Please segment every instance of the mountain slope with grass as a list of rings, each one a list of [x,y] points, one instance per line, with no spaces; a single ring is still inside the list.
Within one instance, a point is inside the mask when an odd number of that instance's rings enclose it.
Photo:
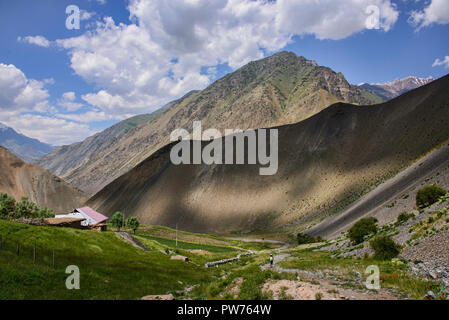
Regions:
[[[41,166],[59,175],[88,193],[93,194],[116,178],[130,170],[157,150],[169,143],[170,132],[178,128],[192,129],[193,120],[201,120],[204,128],[224,129],[228,128],[237,129],[257,128],[295,123],[316,114],[331,104],[340,101],[362,105],[382,102],[381,98],[348,83],[343,75],[290,52],[281,52],[270,57],[250,63],[217,81],[204,90],[192,93],[171,104],[164,112],[160,112],[150,119],[141,123],[128,132],[120,131],[121,135],[115,136],[109,133],[114,127],[75,145],[59,148],[37,162]]]
[[[56,213],[64,213],[69,212],[75,208],[81,206],[87,199],[87,195],[81,191],[75,188],[60,178],[43,169],[31,164],[26,163],[12,154],[11,152],[0,146],[0,193],[6,193],[14,198],[19,202],[23,196],[40,207],[52,209]]]
[[[127,173],[109,184],[88,201],[89,205],[109,215],[116,211],[138,216],[144,223],[165,225],[174,227],[177,223],[184,230],[213,232],[278,229],[294,231],[303,230],[337,213],[362,196],[409,166],[419,158],[449,139],[449,75],[383,104],[362,107],[343,103],[338,103],[299,123],[279,127],[279,171],[273,176],[259,176],[259,165],[172,165],[169,156],[172,145],[164,147]]]

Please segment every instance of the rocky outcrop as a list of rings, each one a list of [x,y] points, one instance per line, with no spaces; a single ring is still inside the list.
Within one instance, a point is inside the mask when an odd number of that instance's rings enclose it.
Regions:
[[[421,240],[415,245],[407,248],[401,255],[404,258],[411,261],[410,265],[414,273],[423,275],[435,279],[440,279],[449,290],[449,230],[443,230],[427,238]]]

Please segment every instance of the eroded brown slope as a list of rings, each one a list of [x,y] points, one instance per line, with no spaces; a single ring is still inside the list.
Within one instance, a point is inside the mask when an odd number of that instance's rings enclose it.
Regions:
[[[179,227],[187,230],[215,232],[277,227],[304,228],[343,208],[380,183],[406,167],[422,155],[449,138],[449,75],[430,84],[383,104],[363,107],[339,103],[300,123],[279,127],[279,170],[275,176],[259,176],[259,165],[189,165],[173,166],[169,160],[170,146],[163,148],[126,174],[114,181],[89,200],[90,205],[108,214],[121,210],[127,215],[136,215],[145,223],[173,226],[177,223]]]
[[[86,201],[87,197],[83,192],[73,187],[58,177],[45,170],[31,164],[26,163],[12,154],[11,152],[0,146],[0,192],[13,196],[18,202],[23,197],[27,197],[31,201],[35,203],[40,207],[44,207],[52,209],[57,213],[68,212],[81,205]]]
[[[341,73],[337,73],[328,68],[319,66],[314,62],[289,52],[282,52],[272,56],[249,64],[217,81],[204,90],[192,94],[178,101],[168,110],[157,117],[134,128],[128,133],[113,140],[108,139],[99,141],[100,145],[94,140],[81,144],[79,148],[63,147],[53,152],[39,161],[39,165],[61,176],[76,186],[92,194],[100,189],[147,158],[154,152],[169,143],[170,132],[177,128],[191,129],[193,120],[201,120],[204,128],[238,128],[242,129],[267,127],[299,122],[319,112],[329,105],[339,101],[361,104],[368,104],[381,101],[381,99],[355,86],[350,85]],[[78,162],[73,160],[84,154]]]

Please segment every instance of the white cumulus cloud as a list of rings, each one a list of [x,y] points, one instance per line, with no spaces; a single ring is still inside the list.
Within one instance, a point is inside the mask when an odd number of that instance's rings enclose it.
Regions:
[[[445,68],[449,68],[449,56],[445,56],[443,60],[441,60],[438,58],[436,59],[432,65],[432,67],[444,66]]]
[[[449,0],[431,0],[430,4],[421,11],[413,11],[410,16],[409,21],[412,25],[416,26],[418,30],[424,27],[434,24],[445,24],[449,23]]]
[[[26,111],[36,111],[43,112],[47,111],[50,107],[47,99],[49,95],[48,91],[44,87],[47,81],[40,81],[32,79],[28,79],[22,71],[11,64],[7,65],[0,62],[0,111],[7,111],[16,113]]]
[[[58,100],[58,105],[62,107],[66,110],[71,112],[76,111],[80,109],[84,106],[82,103],[75,102],[76,96],[75,92],[71,91],[63,93],[62,98]]]
[[[379,8],[379,28],[384,31],[389,31],[397,20],[398,12],[390,0],[280,0],[276,1],[256,0],[170,0],[129,0],[130,24],[116,23],[109,17],[97,23],[95,28],[78,37],[56,40],[57,44],[68,51],[72,69],[85,80],[99,88],[97,92],[93,92],[83,95],[82,99],[105,112],[116,115],[150,112],[171,100],[179,97],[191,90],[205,88],[213,79],[215,73],[209,71],[219,64],[227,64],[234,69],[285,47],[294,35],[312,35],[320,39],[341,39],[366,29],[367,7],[375,5]]]
[[[87,124],[77,123],[63,119],[58,119],[51,115],[57,111],[49,102],[49,94],[45,86],[54,83],[54,79],[45,79],[41,81],[27,78],[25,74],[18,68],[11,64],[7,65],[0,62],[0,121],[3,123],[28,136],[53,145],[67,144],[82,140],[94,133]],[[75,92],[68,92],[63,94],[64,101],[74,103],[75,97]]]
[[[25,135],[53,145],[63,145],[72,143],[76,141],[80,141],[95,133],[95,131],[91,130],[87,124],[81,124],[73,122],[41,115],[27,114],[22,114],[22,115],[10,118],[4,121],[5,124],[15,129]]]
[[[30,36],[20,37],[20,36],[16,39],[20,42],[28,43],[31,44],[43,47],[47,47],[46,48],[50,46],[51,42],[44,37],[42,36]]]

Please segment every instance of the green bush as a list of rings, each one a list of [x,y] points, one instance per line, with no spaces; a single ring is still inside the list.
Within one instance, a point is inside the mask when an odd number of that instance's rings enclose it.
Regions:
[[[418,190],[416,197],[416,204],[418,208],[424,208],[429,206],[438,201],[440,198],[446,194],[445,190],[435,185],[430,185]]]
[[[391,237],[387,236],[381,236],[371,241],[370,244],[373,250],[375,251],[374,258],[381,260],[389,260],[394,258],[397,257],[400,252],[401,247],[396,243],[394,241]]]
[[[6,194],[2,193],[0,195],[0,217],[5,217],[9,215],[10,213],[14,213],[15,209],[15,202],[14,198],[11,197]]]
[[[315,238],[306,234],[300,233],[298,233],[297,237],[297,241],[299,245],[304,244],[315,243],[323,241],[324,240],[320,237]]]
[[[400,213],[397,219],[397,225],[407,222],[410,219],[415,217],[416,216],[412,213],[403,212],[401,213]]]
[[[370,217],[368,218],[363,218],[357,222],[349,229],[348,234],[349,237],[354,244],[359,244],[363,242],[365,237],[371,234],[376,234],[377,232],[377,225],[376,225],[378,221],[376,218]]]

